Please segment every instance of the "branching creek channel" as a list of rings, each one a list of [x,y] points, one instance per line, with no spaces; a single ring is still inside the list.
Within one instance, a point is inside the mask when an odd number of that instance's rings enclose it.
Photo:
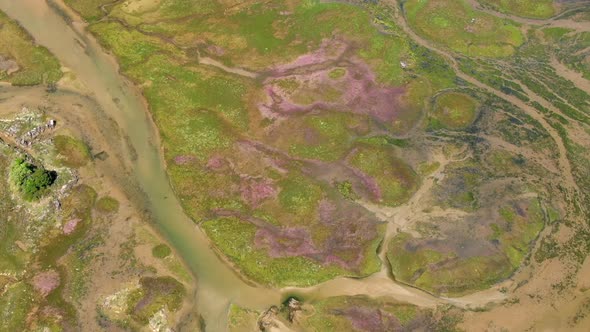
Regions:
[[[276,289],[253,285],[247,282],[217,255],[206,236],[184,212],[172,190],[165,169],[156,128],[150,118],[147,104],[138,89],[128,80],[119,73],[118,65],[112,56],[103,50],[94,38],[85,30],[86,24],[60,1],[52,1],[51,6],[44,0],[0,0],[0,9],[19,22],[33,37],[37,43],[46,47],[92,92],[88,97],[94,99],[105,114],[116,122],[130,146],[126,162],[134,170],[132,179],[144,193],[143,208],[149,211],[155,226],[167,239],[197,279],[196,309],[203,319],[207,331],[227,331],[227,310],[231,302],[249,309],[263,310],[273,305],[278,305],[289,296],[296,296],[306,301],[313,301],[333,296],[365,294],[373,297],[386,296],[421,306],[432,307],[442,303],[450,303],[460,306],[482,306],[489,302],[501,301],[504,296],[494,289],[477,293],[458,299],[438,298],[420,290],[396,283],[387,271],[385,262],[381,271],[366,278],[358,279],[340,277],[315,286],[304,288],[289,287]]]

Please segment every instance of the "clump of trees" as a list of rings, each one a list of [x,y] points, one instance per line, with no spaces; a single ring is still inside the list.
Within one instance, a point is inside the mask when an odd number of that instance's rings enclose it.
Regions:
[[[57,176],[56,172],[47,170],[28,162],[23,157],[17,157],[12,163],[10,171],[10,177],[11,181],[22,195],[25,200],[30,201],[36,200],[43,196],[54,182]]]

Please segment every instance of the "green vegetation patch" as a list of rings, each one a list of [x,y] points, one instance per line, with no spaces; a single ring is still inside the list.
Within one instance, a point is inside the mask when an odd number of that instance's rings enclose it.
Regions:
[[[480,3],[488,5],[501,12],[527,17],[538,18],[549,18],[556,14],[556,9],[553,0],[478,0]]]
[[[0,143],[0,173],[6,175],[0,178],[0,290],[0,331],[31,331],[31,321],[39,322],[40,317],[34,309],[37,303],[42,303],[33,289],[25,280],[36,282],[30,278],[40,270],[39,264],[35,261],[38,257],[38,253],[43,251],[42,247],[45,242],[53,240],[53,234],[55,222],[54,215],[51,211],[47,212],[44,208],[50,203],[46,200],[35,204],[21,204],[13,199],[13,193],[14,185],[10,176],[10,160],[14,161],[20,157],[14,157],[16,152]],[[58,292],[52,292],[46,301],[61,310],[68,305],[55,299]],[[18,174],[30,174],[30,168],[25,164]],[[42,215],[34,215],[31,211],[43,211]],[[51,262],[55,267],[55,261]],[[42,210],[37,210],[39,206]],[[64,318],[69,320],[69,316]]]
[[[3,210],[4,217],[0,219],[4,223],[0,233],[0,253],[1,251],[0,260],[0,272],[12,275],[21,274],[27,263],[28,255],[18,248],[15,242],[21,240],[24,232],[16,225],[12,222],[8,222],[7,217],[10,216],[7,210]],[[13,217],[20,217],[23,215],[17,214]]]
[[[218,1],[200,0],[143,0],[137,1],[130,0],[126,1],[121,1],[114,6],[110,15],[126,20],[130,23],[134,24],[159,22],[160,21],[169,21],[173,22],[188,16],[199,18],[205,17],[214,13],[222,8]],[[100,1],[98,0],[90,0],[93,1]]]
[[[417,287],[429,290],[437,294],[460,295],[472,292],[478,290],[483,290],[508,277],[513,271],[510,265],[506,264],[506,258],[500,255],[494,255],[490,256],[478,256],[472,257],[462,260],[451,260],[444,269],[427,269],[414,283]],[[442,261],[437,262],[443,264],[448,262]]]
[[[50,242],[43,247],[40,253],[39,262],[44,266],[51,267],[55,261],[64,255],[71,246],[85,234],[92,221],[92,210],[95,205],[97,197],[97,192],[91,187],[83,184],[72,188],[68,195],[61,200],[61,209],[60,213],[64,224],[64,230],[69,223],[75,224],[75,227],[67,234],[61,233]]]
[[[461,315],[457,311],[443,308],[431,309],[422,309],[408,303],[396,302],[386,298],[370,298],[366,296],[344,296],[327,298],[312,304],[311,315],[306,317],[301,321],[301,325],[310,331],[392,331],[415,330],[458,331],[457,325],[461,320]],[[434,313],[441,310],[439,314]]]
[[[463,129],[471,125],[476,118],[478,105],[477,101],[468,95],[460,93],[445,93],[437,98],[432,116],[435,123],[449,129]]]
[[[67,217],[74,217],[89,221],[91,218],[91,211],[96,202],[97,197],[97,193],[92,187],[82,184],[73,188],[70,193],[62,202],[62,216]]]
[[[154,257],[162,259],[168,257],[172,252],[171,248],[168,245],[164,244],[160,244],[155,246],[152,248],[152,254]]]
[[[488,14],[475,11],[466,0],[408,0],[404,5],[410,25],[418,32],[424,36],[436,42],[444,45],[460,53],[471,56],[503,57],[512,55],[515,51],[524,41],[524,37],[516,24],[510,21],[501,19]]]
[[[279,286],[310,286],[331,279],[339,275],[345,275],[350,273],[335,265],[324,266],[308,258],[300,256],[294,257],[272,258],[263,250],[255,248],[254,241],[256,227],[250,223],[242,221],[236,218],[221,218],[207,221],[201,224],[207,234],[221,251],[226,254],[231,261],[241,268],[241,272],[248,277],[268,285]]]
[[[490,225],[493,229],[492,239],[499,241],[503,252],[505,253],[514,269],[518,268],[529,253],[532,242],[536,239],[540,231],[543,229],[545,220],[541,206],[538,200],[534,200],[524,204],[520,203],[516,203],[502,207],[499,211],[501,222]]]
[[[238,7],[228,4],[208,9],[195,14],[204,14],[203,18],[187,24],[183,21],[175,22],[160,22],[148,26],[148,30],[173,38],[183,46],[194,46],[194,37],[206,36],[208,42],[224,50],[222,57],[226,61],[243,67],[259,69],[270,65],[282,63],[286,60],[295,58],[320,45],[322,39],[330,36],[337,29],[343,34],[377,34],[376,29],[371,26],[368,13],[352,6],[340,4],[327,4],[316,2],[308,2],[293,6],[284,1],[277,1],[271,7],[255,2],[247,2]],[[161,7],[155,12],[143,15],[144,22],[156,16],[168,16]],[[183,16],[190,15],[188,11],[178,13]],[[290,12],[292,15],[281,15],[281,12]],[[136,18],[124,17],[130,21]],[[178,3],[182,1],[168,1]],[[196,4],[202,1],[191,3]],[[306,28],[313,26],[313,29]]]
[[[348,71],[344,68],[334,68],[329,72],[328,76],[332,79],[336,80],[341,78],[345,76],[347,72]]]
[[[62,76],[61,66],[57,59],[45,48],[35,44],[31,36],[14,21],[7,16],[2,12],[0,12],[0,55],[0,68],[7,67],[7,70],[0,69],[0,81],[7,81],[15,85],[35,85],[45,83],[56,83]]]
[[[402,232],[391,240],[387,256],[396,280],[418,287],[437,294],[448,295],[462,295],[472,291],[484,289],[509,276],[513,270],[504,255],[480,256],[476,256],[468,258],[460,258],[451,251],[443,252],[431,249],[424,248],[418,245],[411,235]]]
[[[109,196],[104,196],[106,197],[101,197],[96,203],[96,209],[101,212],[106,213],[116,213],[119,209],[119,205],[120,205],[119,201],[114,198]]]
[[[134,30],[129,30],[118,22],[100,22],[90,26],[91,31],[101,36],[100,41],[111,49],[119,58],[122,67],[125,68],[144,61],[155,54],[160,53],[165,53],[177,57],[183,56],[176,48],[169,44],[164,43],[160,39],[143,34]]]
[[[414,278],[416,273],[424,267],[442,260],[453,256],[452,254],[444,253],[430,249],[424,249],[416,250],[412,252],[405,249],[406,243],[412,239],[412,235],[405,233],[401,233],[392,239],[389,245],[390,251],[389,259],[393,273],[397,280],[405,282],[409,282]]]
[[[305,177],[301,176],[287,178],[280,183],[281,191],[279,194],[279,200],[283,208],[302,219],[309,218],[314,213],[315,213],[323,193],[321,187],[311,181]]]
[[[480,206],[480,187],[485,178],[485,171],[480,165],[474,162],[468,162],[466,163],[454,163],[448,166],[445,170],[445,178],[436,184],[433,191],[438,199],[437,204],[445,208],[454,208],[466,211],[476,211]]]
[[[338,191],[341,195],[347,199],[351,200],[355,200],[359,198],[359,195],[355,193],[353,186],[353,184],[349,181],[342,181],[336,183],[336,187]]]
[[[552,27],[550,28],[545,28],[541,30],[543,33],[545,38],[553,42],[557,42],[558,41],[563,37],[568,34],[575,31],[576,30],[560,27]]]
[[[333,161],[341,159],[350,149],[356,134],[363,133],[362,128],[368,128],[368,119],[364,116],[354,114],[334,112],[321,112],[321,113],[310,115],[303,117],[294,117],[283,122],[277,131],[281,136],[268,138],[269,143],[279,147],[288,152],[294,157],[306,159],[313,159],[325,161]]]
[[[29,313],[36,301],[32,287],[24,282],[19,282],[6,286],[6,287],[0,297],[0,321],[2,322],[0,325],[0,331],[2,332],[25,331],[27,326],[27,318]]]
[[[583,50],[587,49],[590,45],[590,32],[583,32],[581,33],[564,35],[561,39],[558,48],[558,55],[559,59],[562,63],[567,64],[569,68],[581,73],[585,79],[590,80],[590,62]]]
[[[236,6],[209,1],[181,1],[167,0],[154,5],[144,1],[137,3],[127,2],[116,6],[110,15],[123,19],[133,25],[141,23],[142,31],[174,40],[175,44],[185,48],[194,48],[197,40],[203,40],[215,51],[208,51],[228,65],[249,68],[255,70],[264,70],[271,66],[282,64],[321,46],[323,39],[330,38],[335,31],[354,42],[363,44],[361,56],[371,64],[378,74],[379,81],[389,84],[400,85],[406,83],[414,75],[401,69],[400,59],[410,63],[413,69],[438,84],[452,85],[453,72],[438,56],[409,42],[404,36],[397,37],[401,32],[395,25],[393,17],[386,8],[364,8],[336,3],[276,1],[271,7],[255,2],[246,2]],[[379,16],[378,23],[397,33],[385,35],[375,28],[373,15]],[[185,8],[174,12],[177,17],[191,17],[191,20],[161,20],[171,15],[170,8]],[[341,68],[337,68],[329,74],[336,81],[347,72]]]
[[[233,332],[252,331],[256,330],[258,327],[258,321],[260,314],[258,312],[242,308],[234,304],[231,304],[228,315],[228,329]]]
[[[84,300],[88,294],[89,290],[93,286],[90,282],[93,272],[91,268],[95,259],[103,255],[98,248],[105,244],[104,236],[93,234],[92,230],[86,233],[87,225],[80,225],[80,230],[65,238],[57,237],[54,241],[67,244],[67,245],[48,247],[45,248],[53,251],[53,255],[45,257],[43,264],[51,264],[46,258],[58,258],[63,264],[67,281],[63,284],[65,292],[66,298],[74,303],[78,303]],[[74,318],[76,314],[76,309],[71,307],[71,313]]]
[[[91,159],[90,149],[86,143],[70,136],[60,135],[54,137],[54,145],[60,161],[64,166],[78,168],[86,165]]]
[[[525,200],[513,201],[501,207],[491,222],[486,221],[480,225],[490,227],[486,234],[484,227],[475,237],[457,230],[463,227],[459,225],[455,228],[439,221],[436,226],[439,230],[445,230],[443,239],[429,237],[418,239],[407,233],[399,233],[390,242],[387,255],[393,274],[397,280],[426,290],[438,294],[458,296],[487,288],[508,277],[521,266],[525,258],[530,252],[533,243],[544,226],[544,217],[539,201],[535,199],[529,201]],[[471,224],[484,217],[476,215],[464,222]],[[461,221],[453,221],[454,225]]]
[[[395,156],[393,150],[387,147],[378,147],[366,145],[362,145],[355,150],[349,161],[350,165],[363,173],[365,185],[372,194],[373,199],[377,202],[390,206],[396,206],[402,204],[410,198],[417,188],[419,179],[411,167],[402,160]]]
[[[206,217],[208,211],[216,209],[225,209],[242,210],[243,204],[239,196],[233,192],[225,192],[218,189],[237,184],[234,178],[225,173],[220,173],[208,172],[206,168],[192,165],[183,166],[171,165],[168,170],[170,174],[175,190],[188,213],[197,221]]]
[[[18,157],[12,162],[10,172],[10,178],[12,183],[17,189],[24,199],[28,201],[36,200],[42,197],[53,183],[57,177],[56,173],[44,169],[26,161],[24,158]]]
[[[429,162],[431,163],[425,162],[420,164],[417,169],[417,173],[423,176],[427,176],[432,174],[437,171],[440,167],[441,166],[440,162],[436,161],[432,162]]]
[[[166,151],[175,154],[194,154],[205,158],[214,151],[230,147],[234,139],[233,132],[237,130],[241,131],[249,127],[249,118],[244,100],[248,91],[248,85],[241,79],[231,79],[206,68],[183,67],[161,55],[156,55],[149,58],[143,65],[135,67],[128,72],[135,80],[142,82],[150,82],[144,91],[148,99],[156,121],[161,130]]]
[[[82,16],[86,21],[91,22],[97,21],[105,15],[103,11],[101,10],[101,6],[113,3],[113,1],[109,0],[64,0],[65,3],[72,8]]]
[[[171,277],[145,277],[140,280],[141,287],[128,296],[128,313],[138,322],[142,324],[147,324],[152,316],[160,310],[165,308],[171,312],[177,311],[182,306],[182,302],[186,292],[184,285]]]

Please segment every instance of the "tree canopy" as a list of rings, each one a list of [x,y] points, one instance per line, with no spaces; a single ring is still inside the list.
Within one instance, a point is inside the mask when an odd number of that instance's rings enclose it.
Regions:
[[[11,165],[10,178],[12,182],[23,196],[24,199],[28,201],[36,200],[43,196],[46,191],[46,189],[52,185],[56,178],[55,172],[49,171],[43,168],[28,162],[23,157],[17,157]]]

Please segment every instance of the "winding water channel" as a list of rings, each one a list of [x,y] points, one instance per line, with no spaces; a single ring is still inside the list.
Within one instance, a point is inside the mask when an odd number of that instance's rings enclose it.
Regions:
[[[459,305],[482,305],[502,298],[497,291],[492,290],[461,299],[440,299],[419,290],[397,284],[388,276],[385,269],[365,279],[338,278],[310,288],[295,288],[273,289],[251,286],[243,280],[215,254],[205,235],[185,214],[170,186],[162,159],[156,130],[148,115],[144,100],[132,83],[119,74],[117,64],[84,29],[86,25],[76,18],[71,22],[65,20],[58,10],[49,6],[45,0],[0,0],[0,9],[19,22],[41,45],[45,46],[67,67],[73,71],[92,93],[90,97],[94,98],[108,116],[114,119],[125,135],[138,156],[127,161],[134,170],[135,180],[146,194],[147,205],[159,230],[170,242],[196,277],[198,282],[197,303],[198,312],[203,316],[208,331],[225,331],[226,327],[228,304],[233,303],[252,309],[265,309],[274,304],[279,304],[287,294],[298,294],[307,299],[319,299],[331,296],[365,294],[376,296],[386,295],[421,306],[432,306],[442,302],[450,302]]]

